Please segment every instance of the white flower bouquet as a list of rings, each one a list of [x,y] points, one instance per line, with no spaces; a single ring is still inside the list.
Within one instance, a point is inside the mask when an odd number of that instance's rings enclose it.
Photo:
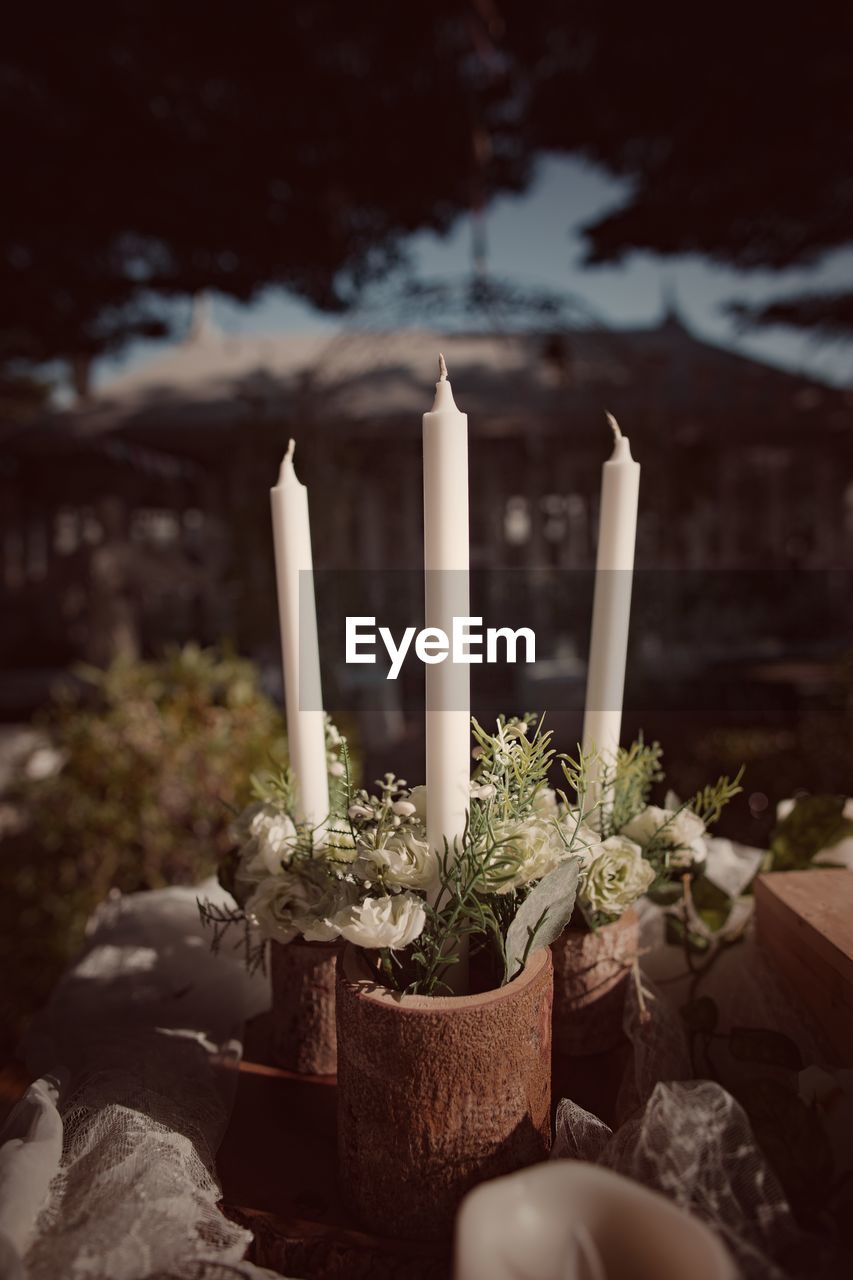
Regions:
[[[663,807],[650,802],[654,787],[663,782],[662,749],[658,743],[647,744],[640,739],[626,748],[619,749],[613,762],[603,764],[599,776],[600,799],[587,820],[593,834],[578,893],[579,911],[573,923],[595,928],[615,921],[645,893],[665,902],[682,893],[683,886],[703,874],[712,840],[710,830],[730,800],[741,791],[742,770],[732,779],[724,775],[683,803],[671,790],[666,794]]]
[[[261,960],[265,940],[327,942],[339,938],[372,955],[384,985],[407,994],[436,995],[450,991],[449,972],[466,938],[485,987],[501,985],[519,974],[534,950],[555,940],[570,921],[590,929],[614,921],[653,886],[691,872],[704,858],[706,828],[739,786],[725,778],[684,805],[668,799],[665,809],[648,804],[652,788],[662,778],[659,747],[636,743],[619,753],[612,768],[599,768],[598,801],[588,804],[590,755],[558,756],[541,721],[529,716],[499,720],[492,734],[473,721],[475,767],[466,830],[454,846],[436,852],[426,843],[425,791],[388,772],[370,792],[352,784],[347,744],[330,725],[330,776],[337,781],[334,809],[324,827],[315,830],[294,821],[293,788],[287,772],[255,781],[256,801],[236,822],[239,850],[229,885],[239,903],[236,913],[202,902],[202,917],[214,927],[215,944],[228,926],[242,920],[247,953],[254,964]],[[548,786],[549,770],[559,763],[566,788],[554,790]]]

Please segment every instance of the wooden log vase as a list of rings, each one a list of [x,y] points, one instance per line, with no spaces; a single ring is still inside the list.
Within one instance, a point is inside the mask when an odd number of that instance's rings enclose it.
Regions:
[[[337,1065],[335,1002],[336,966],[340,943],[293,941],[286,944],[270,942],[270,960],[272,1003],[272,1042],[273,1054],[278,1065],[299,1074],[323,1076],[336,1074]]]
[[[625,995],[633,964],[639,949],[639,917],[632,907],[614,922],[594,930],[569,927],[552,946],[554,972],[553,1041],[555,1058],[594,1055],[614,1049],[622,1041]]]
[[[364,956],[348,946],[340,955],[337,994],[338,1040],[338,1146],[340,1187],[360,1225],[379,1235],[437,1240],[450,1235],[456,1210],[465,1193],[478,1183],[545,1159],[551,1146],[550,1093],[552,963],[547,947],[536,952],[521,975],[502,988],[457,998],[399,995],[366,976]]]

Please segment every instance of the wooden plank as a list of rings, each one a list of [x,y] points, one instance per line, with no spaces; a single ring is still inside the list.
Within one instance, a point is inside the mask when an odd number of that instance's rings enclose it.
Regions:
[[[812,933],[815,949],[829,960],[853,984],[853,876],[848,869],[816,869],[772,873],[758,878],[757,893],[766,900],[773,899],[785,906],[802,921],[802,928]]]
[[[819,1026],[840,1065],[853,1065],[853,873],[845,869],[808,870],[771,873],[758,878],[755,889],[757,937],[772,958],[775,967]]]

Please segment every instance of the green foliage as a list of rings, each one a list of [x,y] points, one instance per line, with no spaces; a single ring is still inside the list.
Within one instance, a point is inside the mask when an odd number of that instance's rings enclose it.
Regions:
[[[84,670],[84,688],[76,695],[59,700],[44,724],[63,763],[55,776],[17,782],[12,798],[23,814],[27,827],[13,848],[6,845],[0,865],[4,959],[26,969],[29,991],[21,993],[23,1007],[40,1001],[80,943],[83,926],[92,909],[114,888],[126,892],[174,883],[192,883],[212,873],[231,845],[229,826],[234,812],[249,800],[252,774],[284,756],[286,748],[280,712],[261,692],[257,671],[251,662],[191,646],[171,649],[160,662],[117,663],[107,670]]]
[[[522,903],[508,929],[505,942],[505,977],[509,982],[522,971],[533,952],[556,941],[569,922],[574,908],[579,877],[579,861],[574,859],[560,865],[536,883]]]
[[[472,717],[472,728],[478,765],[473,776],[475,785],[492,791],[482,812],[487,813],[491,822],[521,821],[532,813],[537,795],[547,784],[548,772],[555,753],[551,746],[551,732],[543,730],[543,721],[528,713],[521,717],[509,719],[499,716],[495,734],[490,734]]]
[[[73,864],[80,877],[97,886],[100,896],[114,886],[124,892],[176,883],[192,883],[214,871],[221,855],[231,846],[228,828],[232,815],[248,800],[251,775],[286,753],[281,714],[261,692],[256,671],[248,661],[191,646],[169,650],[161,662],[117,663],[107,670],[84,672],[93,698],[78,697],[58,704],[50,722],[52,739],[65,764],[55,776],[24,784],[20,792],[36,843]]]
[[[490,944],[491,953],[500,955],[500,971],[504,968],[504,932],[500,915],[496,908],[496,896],[488,894],[484,874],[484,857],[482,848],[470,838],[470,822],[454,851],[447,843],[439,860],[440,870],[438,890],[434,897],[436,905],[427,904],[427,925],[403,959],[394,954],[397,970],[386,973],[392,987],[411,994],[435,995],[452,993],[450,971],[458,961],[459,941],[472,939],[481,945]]]
[[[599,814],[598,805],[587,809],[588,776],[590,766],[597,757],[594,751],[584,752],[579,745],[576,758],[562,752],[558,758],[567,789],[558,789],[557,793],[566,811],[572,818],[572,840],[578,836],[581,828],[594,814]],[[598,822],[602,821],[599,815]]]
[[[724,808],[734,797],[742,792],[741,782],[745,768],[742,765],[733,779],[726,776],[720,776],[715,784],[700,788],[695,795],[688,803],[688,807],[701,818],[707,828],[718,821]]]
[[[693,905],[701,921],[713,934],[723,929],[731,913],[733,902],[731,897],[712,881],[701,875],[693,881],[691,892]]]
[[[612,797],[610,805],[600,810],[603,827],[601,834],[605,838],[617,833],[637,814],[649,804],[653,785],[665,778],[661,763],[663,752],[659,743],[645,744],[641,737],[627,748],[619,748],[614,768],[609,772],[605,769],[602,781],[604,791],[609,789]]]
[[[844,797],[816,795],[799,797],[790,813],[773,830],[770,841],[774,870],[804,869],[809,867],[815,854],[848,836],[853,835],[853,820],[844,817]]]
[[[668,912],[664,918],[665,941],[669,945],[689,948],[691,952],[706,953],[712,948],[710,939],[689,929],[682,916]]]

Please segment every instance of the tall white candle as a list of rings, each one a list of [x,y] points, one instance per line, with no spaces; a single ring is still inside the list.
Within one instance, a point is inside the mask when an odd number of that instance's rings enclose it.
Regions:
[[[329,812],[329,798],[322,696],[307,489],[297,478],[293,466],[294,441],[290,440],[288,449],[282,462],[277,484],[271,490],[271,502],[289,754],[295,780],[298,817],[317,829],[325,823]]]
[[[441,355],[433,410],[423,415],[425,596],[425,627],[439,629],[452,638],[454,617],[469,616],[469,543],[467,417],[455,405],[444,359]],[[438,852],[463,834],[469,802],[471,747],[469,666],[435,656],[426,666],[426,748],[427,840]]]
[[[603,466],[593,611],[582,744],[585,752],[595,747],[605,761],[614,757],[620,741],[636,535],[640,466],[632,457],[628,438],[624,436],[612,415],[606,415],[615,436],[612,456]]]

